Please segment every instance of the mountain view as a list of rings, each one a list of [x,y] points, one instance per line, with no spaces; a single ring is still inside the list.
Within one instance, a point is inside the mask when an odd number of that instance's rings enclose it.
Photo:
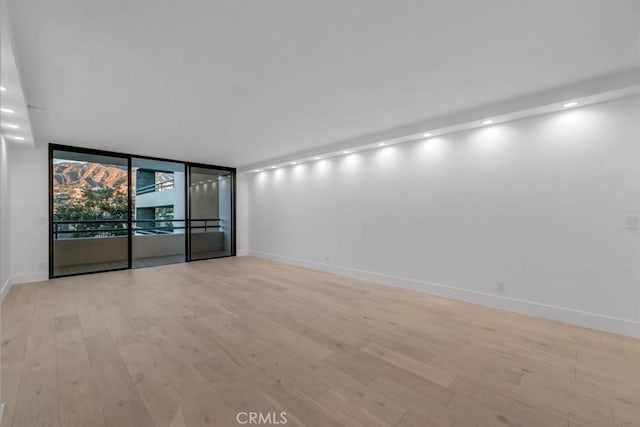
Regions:
[[[127,182],[127,172],[124,167],[108,166],[96,163],[82,163],[64,162],[53,165],[53,171],[54,187],[81,188],[86,187],[93,188],[116,187],[126,186]]]
[[[61,162],[53,165],[53,184],[54,202],[53,211],[56,222],[56,235],[58,239],[94,237],[108,237],[126,234],[126,220],[129,210],[127,188],[128,175],[126,167],[118,166],[109,166],[98,163],[84,162]],[[173,178],[173,173],[155,172],[155,182],[163,182]],[[132,177],[135,188],[135,172]],[[163,214],[156,212],[162,220]]]
[[[125,219],[128,211],[127,182],[127,171],[125,167],[107,166],[96,163],[61,162],[53,165],[54,218],[58,221],[85,221],[105,219]],[[126,232],[124,222],[116,223],[97,223],[77,222],[56,224],[57,238],[75,238],[100,236],[105,237],[120,235]]]

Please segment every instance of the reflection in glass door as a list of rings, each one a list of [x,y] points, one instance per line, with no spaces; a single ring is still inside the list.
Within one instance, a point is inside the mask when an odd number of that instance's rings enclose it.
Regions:
[[[228,170],[191,166],[189,176],[189,214],[190,260],[199,260],[233,255],[235,251],[234,244],[233,174]]]
[[[128,157],[108,156],[73,151],[53,150],[51,162],[51,198],[52,208],[51,239],[52,260],[51,272],[53,277],[76,274],[128,268],[129,264],[128,230],[129,192]]]
[[[185,222],[186,198],[185,165],[180,163],[133,157],[132,162],[132,231],[132,263],[134,268],[146,267],[185,262]]]

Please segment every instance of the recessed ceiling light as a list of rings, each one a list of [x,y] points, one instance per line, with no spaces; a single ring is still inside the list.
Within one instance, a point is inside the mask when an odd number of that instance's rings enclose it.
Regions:
[[[257,169],[253,171],[256,172],[256,173],[261,171],[258,169]]]
[[[432,134],[430,133],[426,133],[422,135],[424,136],[422,137],[428,138],[432,136]]]
[[[10,113],[10,114],[14,113],[14,110],[7,108],[0,108],[0,111],[6,113]]]
[[[578,102],[572,101],[567,103],[566,103],[562,106],[565,108],[570,108],[578,105]]]
[[[298,163],[294,161],[293,161],[289,163],[292,165],[294,165]]]
[[[481,123],[484,125],[489,125],[493,123],[493,121],[491,120],[486,120]]]
[[[5,90],[6,92],[6,88],[5,87],[1,87],[0,85],[0,91],[4,92]]]
[[[348,154],[351,152],[347,150],[346,150],[342,152],[344,153],[342,154]]]
[[[15,129],[19,129],[19,126],[14,124],[7,124],[6,126],[9,128]]]
[[[14,136],[13,139],[23,141],[25,140],[25,138],[20,136]]]
[[[313,158],[316,160],[320,160],[320,157],[317,156]]]
[[[271,166],[271,169],[275,169],[278,167],[275,166]]]
[[[378,146],[385,146],[385,143],[378,143]]]

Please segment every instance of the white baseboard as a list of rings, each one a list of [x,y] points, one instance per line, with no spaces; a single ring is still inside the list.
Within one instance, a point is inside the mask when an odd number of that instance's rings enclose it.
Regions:
[[[9,290],[12,284],[12,278],[13,277],[9,276],[0,289],[0,304],[1,304]]]
[[[30,273],[16,274],[11,276],[11,285],[35,282],[44,281],[48,280],[48,273],[44,272],[39,272],[35,273]]]
[[[48,274],[43,272],[35,273],[19,274],[10,276],[5,282],[0,289],[0,305],[12,286],[16,284],[28,283],[35,282],[44,281],[48,280]]]
[[[578,310],[475,291],[429,282],[371,272],[278,255],[259,251],[250,250],[249,254],[257,257],[312,269],[361,279],[392,286],[426,293],[516,312],[529,315],[619,334],[633,337],[640,338],[640,322],[621,318],[586,312]]]

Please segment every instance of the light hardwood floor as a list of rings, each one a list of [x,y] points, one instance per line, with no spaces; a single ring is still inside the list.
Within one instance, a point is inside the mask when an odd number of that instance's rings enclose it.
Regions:
[[[2,397],[6,404],[3,426],[234,426],[239,411],[286,412],[289,426],[563,426],[567,427],[640,426],[640,341],[536,318],[247,257],[241,257],[61,279],[13,287],[2,305]]]

